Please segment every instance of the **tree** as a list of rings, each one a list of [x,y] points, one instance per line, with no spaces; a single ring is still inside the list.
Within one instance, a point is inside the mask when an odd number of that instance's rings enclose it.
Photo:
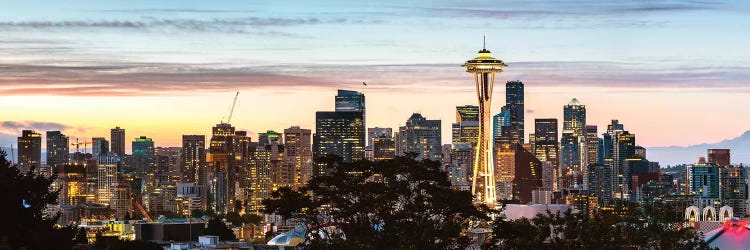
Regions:
[[[88,242],[86,229],[82,227],[79,227],[75,237],[75,241],[73,241],[77,244],[87,244]]]
[[[152,242],[139,240],[131,241],[122,240],[115,236],[105,236],[97,235],[95,244],[93,249],[110,250],[127,250],[131,249],[150,250],[162,250],[163,248],[157,244]]]
[[[224,222],[217,218],[212,218],[214,219],[209,220],[204,234],[208,235],[212,235],[219,236],[220,240],[224,241],[228,241],[237,240],[232,230],[228,228]]]
[[[7,154],[0,149],[0,198],[0,211],[3,211],[3,222],[0,226],[0,242],[6,242],[10,248],[15,249],[21,248],[36,249],[68,249],[72,247],[74,231],[71,227],[58,228],[54,226],[60,214],[50,215],[45,212],[46,206],[57,203],[58,191],[51,191],[50,187],[55,177],[47,177],[33,173],[22,173],[6,159]]]
[[[494,243],[488,248],[497,249],[642,249],[709,249],[707,245],[695,230],[684,222],[671,207],[630,204],[619,204],[611,211],[597,211],[590,217],[585,213],[550,213],[540,214],[530,220],[525,218],[509,221],[500,219],[495,222],[493,231],[494,237]]]
[[[469,243],[469,238],[462,234],[472,220],[487,219],[483,211],[486,207],[475,207],[472,202],[472,196],[469,192],[452,190],[446,173],[440,169],[440,162],[415,159],[415,154],[394,159],[374,162],[363,160],[350,163],[343,162],[340,157],[326,157],[317,159],[317,164],[321,164],[330,170],[328,175],[316,176],[305,186],[298,191],[287,188],[282,188],[272,193],[272,198],[262,201],[266,208],[266,213],[279,215],[286,219],[296,220],[309,226],[306,245],[310,248],[351,249],[388,249],[392,248],[427,249],[464,249]],[[327,231],[320,228],[333,224],[341,231]],[[320,233],[328,234],[327,240],[316,236]]]

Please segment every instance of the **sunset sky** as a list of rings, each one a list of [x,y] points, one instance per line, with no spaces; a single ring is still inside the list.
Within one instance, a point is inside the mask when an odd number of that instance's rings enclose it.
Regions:
[[[746,110],[750,101],[750,15],[750,3],[737,1],[278,1],[46,1],[4,1],[0,10],[0,145],[8,147],[24,128],[40,130],[61,129],[70,137],[109,136],[109,129],[118,126],[125,128],[130,139],[143,135],[154,138],[157,146],[179,146],[182,134],[210,134],[210,129],[226,115],[236,91],[242,92],[231,124],[254,133],[270,130],[280,131],[293,125],[314,129],[315,111],[333,110],[333,100],[337,89],[363,90],[361,82],[366,81],[367,127],[399,127],[415,111],[431,119],[442,119],[443,141],[450,142],[450,124],[455,121],[455,105],[477,104],[472,78],[459,66],[482,48],[482,35],[487,35],[487,48],[509,65],[496,84],[492,109],[495,114],[504,103],[504,81],[521,79],[526,85],[526,132],[533,131],[533,118],[562,118],[562,106],[575,96],[588,108],[588,124],[596,124],[604,131],[610,119],[619,119],[643,146],[689,145],[735,137],[750,129],[750,116]]]

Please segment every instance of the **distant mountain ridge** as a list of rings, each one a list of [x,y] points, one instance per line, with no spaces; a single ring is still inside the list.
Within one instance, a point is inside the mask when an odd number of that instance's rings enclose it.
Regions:
[[[688,164],[697,162],[698,157],[707,155],[707,149],[730,149],[731,162],[734,164],[741,163],[750,163],[750,129],[738,137],[715,143],[706,143],[683,147],[679,146],[659,147],[647,147],[647,158],[652,161],[659,161],[662,167],[666,167],[667,165]]]

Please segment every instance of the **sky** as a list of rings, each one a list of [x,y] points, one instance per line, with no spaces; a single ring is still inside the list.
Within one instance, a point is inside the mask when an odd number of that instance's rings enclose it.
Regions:
[[[241,92],[231,123],[253,135],[268,130],[280,131],[294,125],[314,129],[315,111],[333,110],[336,89],[351,89],[366,92],[367,127],[400,127],[412,113],[419,112],[429,119],[442,119],[442,141],[450,143],[450,124],[455,121],[455,106],[476,104],[473,80],[459,65],[476,56],[485,35],[487,49],[510,66],[497,79],[492,108],[494,115],[504,103],[504,81],[522,80],[526,89],[526,132],[533,131],[533,118],[558,118],[562,122],[562,108],[574,97],[587,106],[587,124],[596,124],[603,131],[611,119],[619,119],[642,146],[684,146],[736,137],[750,128],[747,105],[750,94],[750,50],[746,49],[750,38],[750,3],[739,1],[475,1],[70,1],[3,1],[0,16],[0,145],[13,144],[21,129],[60,130],[72,138],[109,137],[109,129],[118,126],[125,128],[128,139],[143,135],[154,138],[157,146],[180,146],[181,134],[210,134],[211,127],[226,118],[235,92]]]

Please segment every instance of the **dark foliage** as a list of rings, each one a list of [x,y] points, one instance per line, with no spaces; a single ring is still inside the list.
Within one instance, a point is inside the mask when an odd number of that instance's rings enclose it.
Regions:
[[[414,155],[389,160],[373,162],[369,161],[359,161],[347,164],[337,157],[328,157],[316,160],[328,169],[330,174],[313,178],[306,186],[299,191],[283,188],[273,193],[272,198],[264,201],[267,213],[275,213],[287,219],[299,220],[311,226],[311,232],[308,236],[306,247],[313,249],[464,249],[469,243],[469,238],[461,234],[473,220],[486,218],[486,214],[472,204],[472,197],[469,192],[452,190],[446,173],[441,170],[438,162],[425,160],[421,161],[415,159]],[[329,232],[315,229],[325,223],[333,223],[340,231]],[[327,240],[312,236],[320,233],[328,233]]]
[[[122,240],[114,236],[97,236],[95,244],[93,249],[110,250],[133,250],[137,249],[142,250],[162,250],[163,248],[157,244],[152,242],[144,241],[128,241]]]
[[[55,223],[60,215],[47,215],[44,211],[48,204],[56,204],[58,196],[58,191],[50,191],[50,187],[55,177],[47,177],[31,173],[22,173],[6,159],[7,154],[0,150],[0,199],[0,210],[4,214],[3,222],[0,226],[0,242],[4,242],[12,249],[24,248],[31,249],[71,249],[75,231],[71,228],[56,228]]]
[[[494,226],[494,242],[488,249],[709,249],[707,245],[696,231],[682,220],[671,207],[661,206],[638,206],[634,204],[616,206],[614,210],[597,212],[590,217],[584,213],[573,214],[569,212],[540,214],[532,219],[523,218],[511,221],[497,220]]]
[[[216,218],[212,218],[214,219],[209,220],[205,231],[204,232],[205,235],[214,235],[219,236],[220,241],[230,241],[237,240],[231,229],[228,228],[221,219]]]

